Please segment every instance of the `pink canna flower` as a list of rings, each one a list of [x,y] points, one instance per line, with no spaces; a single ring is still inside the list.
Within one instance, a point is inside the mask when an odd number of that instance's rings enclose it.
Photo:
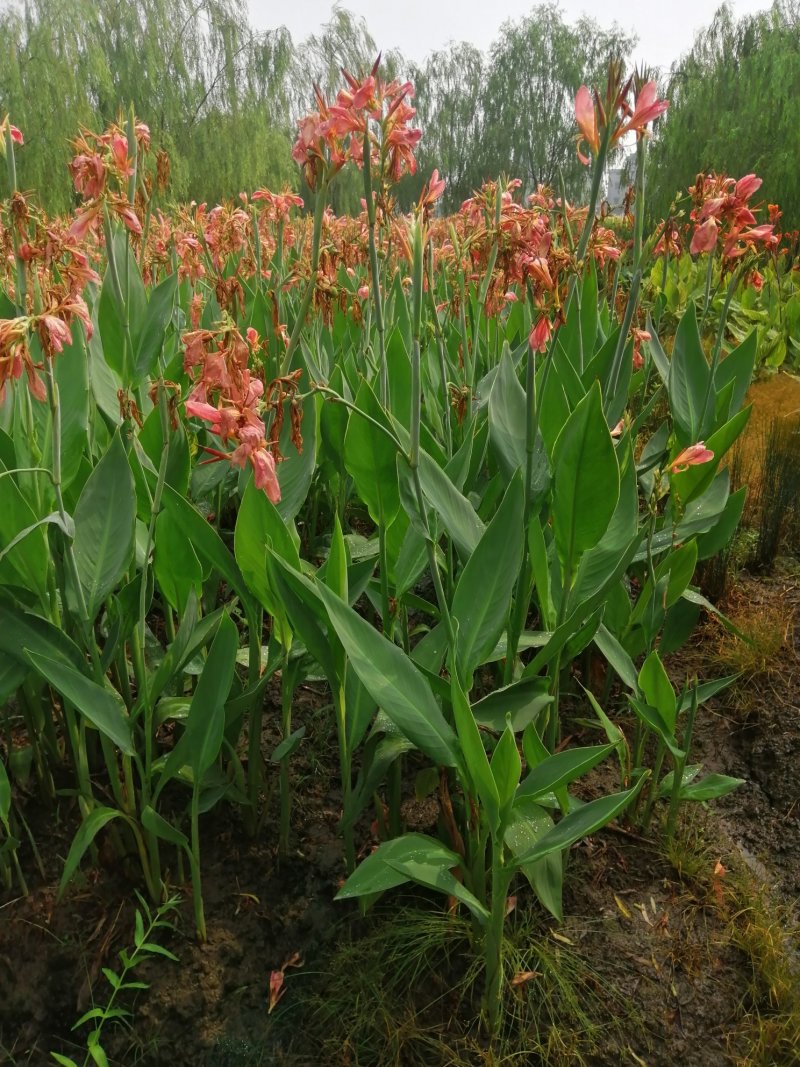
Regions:
[[[262,448],[250,453],[249,459],[254,471],[254,479],[256,488],[264,491],[271,502],[276,505],[281,499],[281,491],[277,476],[275,460],[271,452]]]
[[[549,339],[552,333],[553,327],[551,321],[545,316],[541,316],[531,329],[529,336],[529,343],[532,350],[542,353],[546,352]]]
[[[707,448],[704,442],[701,441],[682,450],[669,466],[669,473],[676,474],[684,472],[691,466],[704,464],[710,461],[714,458],[714,452]]]
[[[632,130],[636,131],[639,136],[643,135],[647,125],[666,111],[669,105],[667,100],[657,100],[657,87],[655,81],[648,81],[642,87],[636,98],[633,114],[627,122],[622,125],[615,139]]]
[[[119,175],[126,178],[133,174],[133,168],[128,156],[128,142],[127,137],[120,133],[114,133],[111,138],[110,145],[113,160]]]
[[[185,407],[188,416],[198,418],[210,423],[213,432],[218,432],[219,417],[220,413],[218,408],[208,403],[189,399],[186,403]]]
[[[358,288],[358,295],[360,299],[367,299],[369,296],[370,290],[368,285],[364,284]]]
[[[590,91],[587,86],[581,85],[577,92],[575,100],[575,118],[581,133],[578,145],[578,155],[581,162],[587,165],[590,163],[590,158],[581,152],[581,141],[585,141],[590,151],[596,155],[599,151],[600,141],[595,109],[595,104]]]
[[[762,185],[762,180],[752,173],[743,177],[736,182],[735,194],[740,200],[745,201],[749,199]]]
[[[53,315],[46,314],[40,319],[39,326],[40,337],[47,351],[59,353],[63,351],[64,344],[68,346],[72,344],[72,337],[68,326],[63,320]]]
[[[419,204],[420,208],[430,209],[435,202],[443,195],[446,185],[445,179],[440,178],[438,169],[434,169],[431,175],[429,182],[424,186],[420,197]]]
[[[712,216],[696,228],[693,235],[690,247],[690,252],[694,255],[706,252],[711,252],[716,248],[719,230],[716,219]]]
[[[284,992],[284,974],[283,970],[274,970],[270,973],[269,986],[269,990],[268,1015],[273,1011]]]
[[[12,142],[18,145],[23,145],[24,141],[22,133],[17,127],[10,123],[8,114],[0,123],[0,153],[5,153],[5,141],[6,129],[8,129]]]
[[[141,237],[142,231],[142,225],[135,211],[131,205],[127,203],[121,203],[115,206],[115,211],[122,220],[127,229],[136,235]]]
[[[748,242],[757,242],[764,243],[769,245],[777,243],[777,239],[774,234],[774,226],[769,223],[764,223],[743,232],[739,235],[739,239]]]

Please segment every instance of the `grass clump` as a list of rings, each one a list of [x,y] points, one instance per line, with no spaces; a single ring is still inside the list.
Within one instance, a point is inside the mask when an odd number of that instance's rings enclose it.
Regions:
[[[793,623],[793,607],[779,602],[749,603],[732,611],[729,616],[739,633],[725,631],[721,638],[717,655],[719,663],[726,673],[737,674],[747,677],[763,674],[780,667],[784,650],[788,645]]]
[[[553,1067],[589,1065],[623,1014],[621,1000],[609,1011],[610,990],[603,989],[584,960],[571,946],[553,941],[539,924],[540,917],[518,909],[508,918],[505,951],[507,982],[502,1017],[496,1039],[489,1045],[479,1025],[483,970],[473,951],[471,926],[467,918],[409,904],[369,924],[363,933],[343,928],[344,936],[318,972],[310,977],[313,985],[306,994],[299,984],[283,1012],[275,1015],[276,1034],[291,1034],[279,1063],[306,1064],[313,1049],[316,1062],[336,1067],[482,1067],[541,1063]]]
[[[719,857],[719,841],[708,841],[707,828],[696,819],[684,822],[680,833],[667,845],[667,854],[681,880],[689,885],[702,906],[714,909],[724,922],[729,943],[743,954],[750,971],[750,979],[742,995],[738,1020],[727,1036],[730,1062],[738,1067],[795,1067],[800,1064],[800,922],[792,904],[779,899],[734,851],[725,856],[725,865]]]

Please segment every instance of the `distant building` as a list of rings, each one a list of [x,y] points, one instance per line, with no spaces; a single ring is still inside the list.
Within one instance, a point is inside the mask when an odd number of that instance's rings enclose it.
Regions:
[[[607,184],[605,197],[612,215],[622,215],[625,197],[629,183],[625,165],[619,167],[607,168]]]

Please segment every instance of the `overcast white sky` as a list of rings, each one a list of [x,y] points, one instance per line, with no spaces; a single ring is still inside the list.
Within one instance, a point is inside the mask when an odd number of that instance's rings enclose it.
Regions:
[[[398,48],[416,62],[453,40],[467,40],[485,51],[497,36],[501,24],[508,18],[518,18],[531,10],[534,0],[371,0],[346,0],[341,6],[365,17],[371,33],[380,49]],[[605,27],[615,22],[638,37],[634,60],[667,70],[672,62],[690,48],[695,32],[710,22],[722,0],[661,0],[657,3],[632,0],[561,0],[561,10],[569,22],[587,13]],[[284,24],[297,42],[316,30],[328,19],[332,4],[329,0],[295,0],[291,3],[276,4],[273,0],[248,0],[254,27],[267,30]],[[771,7],[771,0],[734,0],[732,5],[737,15]]]

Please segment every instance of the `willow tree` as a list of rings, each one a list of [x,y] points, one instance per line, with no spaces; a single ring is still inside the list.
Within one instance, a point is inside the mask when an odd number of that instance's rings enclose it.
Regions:
[[[585,168],[578,162],[575,150],[574,97],[580,84],[604,84],[610,57],[627,58],[634,42],[615,26],[607,30],[585,17],[572,26],[564,21],[555,4],[543,4],[517,22],[506,22],[491,50],[481,105],[484,132],[480,162],[485,173],[505,172],[522,179],[528,192],[539,183],[557,185],[561,173],[572,196],[579,194],[585,178]]]
[[[423,130],[423,138],[420,145],[417,180],[407,179],[404,188],[405,199],[415,199],[434,167],[448,180],[443,201],[445,209],[455,209],[480,183],[482,176],[480,153],[483,125],[480,103],[484,89],[485,58],[483,53],[468,43],[453,43],[446,49],[432,53],[422,65],[412,71],[416,91],[415,104],[418,110],[417,118]]]
[[[235,195],[239,189],[284,180],[290,173],[286,84],[294,55],[287,31],[255,36],[248,25],[245,0],[22,0],[0,11],[0,110],[9,111],[26,136],[26,144],[19,154],[19,177],[24,187],[38,189],[45,204],[53,210],[65,209],[72,200],[65,164],[70,154],[68,141],[80,124],[100,128],[131,105],[150,126],[155,146],[168,148],[173,160],[173,194],[178,197]]]
[[[784,207],[784,224],[795,229],[800,222],[800,5],[796,0],[778,0],[770,10],[736,19],[728,6],[720,8],[710,26],[698,35],[690,52],[672,68],[666,89],[671,105],[653,149],[651,203],[654,214],[665,215],[675,194],[692,183],[699,170],[711,169],[738,177],[753,171],[763,178],[762,196]]]

